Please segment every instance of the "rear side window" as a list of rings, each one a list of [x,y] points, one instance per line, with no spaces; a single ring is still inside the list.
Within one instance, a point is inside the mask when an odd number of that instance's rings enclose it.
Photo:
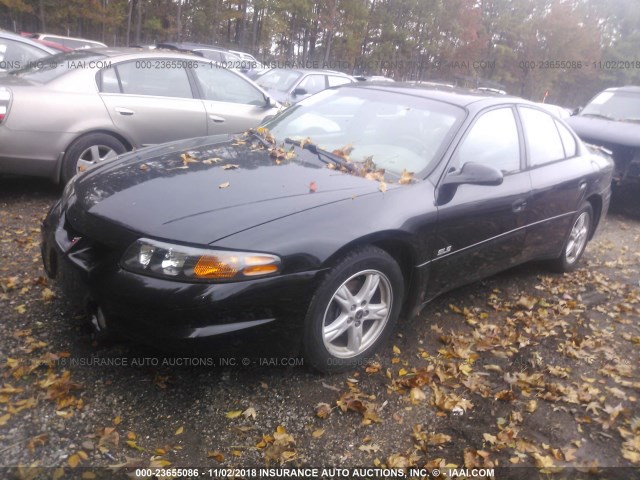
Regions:
[[[568,128],[561,123],[556,120],[556,127],[558,128],[564,148],[566,157],[569,158],[576,156],[577,152],[577,147],[576,142],[574,137],[571,133]]]
[[[306,93],[311,95],[323,90],[326,88],[325,81],[325,75],[311,74],[304,78],[297,87],[306,90]]]
[[[466,162],[474,162],[493,167],[503,172],[512,172],[520,169],[520,149],[518,132],[513,110],[509,108],[498,108],[482,114],[474,124],[458,150],[454,166],[461,168]]]
[[[74,51],[45,57],[34,63],[12,73],[12,74],[34,81],[41,83],[46,83],[52,81],[69,72],[78,70],[82,65],[91,64],[91,62],[97,62],[106,61],[106,56],[91,51],[83,50],[76,50]]]
[[[541,165],[565,158],[565,154],[563,144],[555,120],[548,114],[539,110],[525,107],[521,107],[520,112],[528,147],[529,159],[529,165],[534,166]]]
[[[106,93],[120,93],[138,95],[186,98],[194,98],[185,68],[176,67],[176,60],[167,60],[167,66],[163,68],[162,61],[154,58],[150,62],[146,60],[126,62],[102,71],[101,92]]]

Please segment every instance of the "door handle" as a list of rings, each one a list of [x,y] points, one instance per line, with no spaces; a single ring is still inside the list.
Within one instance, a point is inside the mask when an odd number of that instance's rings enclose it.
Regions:
[[[127,108],[119,107],[115,107],[115,111],[121,115],[126,116],[130,116],[134,115],[135,112],[132,110]]]
[[[523,199],[519,199],[512,203],[512,211],[516,213],[521,212],[524,210],[527,204],[527,201]]]
[[[225,122],[225,118],[214,115],[209,115],[209,119],[217,123],[223,123]]]

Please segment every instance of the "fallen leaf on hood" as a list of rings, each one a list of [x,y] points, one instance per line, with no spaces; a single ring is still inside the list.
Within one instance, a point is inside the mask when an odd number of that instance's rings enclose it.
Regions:
[[[222,158],[217,157],[213,157],[213,158],[206,159],[202,161],[203,164],[210,165],[217,163],[223,160],[222,159]]]
[[[317,190],[317,185],[315,181],[311,181],[309,185],[309,189],[310,193],[315,193]]]
[[[228,187],[229,187],[230,183],[230,181],[229,183],[228,181],[223,183],[218,186],[219,189],[224,189]]]
[[[239,165],[235,164],[227,164],[222,167],[223,170],[238,169],[239,167]]]
[[[384,181],[380,181],[379,184],[379,191],[383,193],[387,191],[387,186],[385,182]]]
[[[189,163],[195,163],[199,162],[195,157],[191,155],[187,152],[182,154],[181,155],[182,162],[184,166],[188,166]]]
[[[413,172],[409,172],[405,169],[402,173],[400,179],[398,180],[398,184],[405,185],[403,184],[408,184],[412,183],[414,179],[413,177],[414,173]]]

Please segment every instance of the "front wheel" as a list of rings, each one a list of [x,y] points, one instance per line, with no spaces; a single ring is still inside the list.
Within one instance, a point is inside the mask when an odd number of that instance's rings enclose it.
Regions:
[[[325,372],[335,372],[345,370],[362,363],[385,341],[393,330],[399,314],[404,294],[404,282],[401,270],[396,261],[384,251],[376,247],[368,246],[355,250],[341,259],[329,272],[318,289],[312,300],[305,320],[304,347],[305,359],[316,369]]]
[[[590,203],[586,202],[580,209],[575,217],[568,237],[563,248],[562,254],[552,262],[552,268],[559,272],[568,272],[574,270],[583,254],[591,232],[593,221],[593,210]]]

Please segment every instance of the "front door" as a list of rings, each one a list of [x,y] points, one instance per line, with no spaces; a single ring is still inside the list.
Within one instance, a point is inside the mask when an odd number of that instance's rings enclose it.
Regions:
[[[502,171],[504,178],[501,185],[485,185],[463,184],[450,188],[438,186],[438,226],[434,251],[432,255],[427,298],[494,273],[520,262],[525,236],[525,220],[531,189],[529,174],[523,167],[521,136],[516,122],[514,109],[510,107],[499,107],[480,113],[457,148],[448,169],[447,175],[457,175],[467,162],[480,163]]]

